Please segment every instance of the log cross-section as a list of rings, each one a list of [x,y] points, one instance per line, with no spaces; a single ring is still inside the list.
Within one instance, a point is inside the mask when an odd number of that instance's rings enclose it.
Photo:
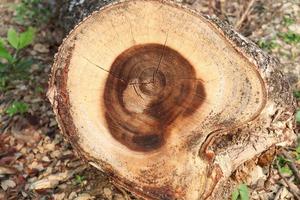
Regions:
[[[263,52],[254,44],[234,31],[226,24],[216,19],[205,16],[173,2],[153,0],[127,0],[113,3],[102,8],[85,19],[72,30],[60,47],[53,66],[48,95],[52,104],[62,131],[81,156],[94,166],[111,176],[113,182],[127,189],[136,195],[148,199],[218,199],[226,197],[230,194],[231,185],[227,183],[229,177],[238,166],[258,156],[264,151],[275,145],[288,145],[295,139],[294,127],[294,101],[289,89],[289,85],[275,68],[278,64]]]

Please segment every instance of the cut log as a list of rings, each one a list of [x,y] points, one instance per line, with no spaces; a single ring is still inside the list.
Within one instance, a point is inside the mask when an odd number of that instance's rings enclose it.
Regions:
[[[228,183],[230,175],[241,165],[247,161],[257,157],[274,145],[288,145],[294,141],[295,135],[293,130],[295,106],[288,83],[284,79],[281,73],[274,69],[277,63],[254,44],[234,31],[226,24],[217,19],[204,16],[192,10],[172,2],[151,0],[131,0],[112,3],[102,8],[85,19],[72,30],[59,49],[53,65],[48,95],[57,117],[61,130],[80,155],[92,165],[110,175],[113,182],[146,199],[219,199],[228,197],[231,193],[232,185]]]

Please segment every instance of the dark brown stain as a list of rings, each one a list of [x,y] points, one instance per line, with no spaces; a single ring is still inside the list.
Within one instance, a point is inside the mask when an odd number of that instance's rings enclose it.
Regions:
[[[113,63],[109,72],[114,75],[107,77],[103,98],[104,102],[105,117],[110,132],[115,139],[130,149],[137,151],[148,151],[155,150],[162,146],[166,142],[168,134],[172,128],[179,124],[174,122],[179,116],[183,117],[187,117],[194,113],[204,101],[206,96],[203,83],[197,79],[194,67],[178,52],[164,45],[156,44],[143,44],[134,46],[126,50],[117,57]]]

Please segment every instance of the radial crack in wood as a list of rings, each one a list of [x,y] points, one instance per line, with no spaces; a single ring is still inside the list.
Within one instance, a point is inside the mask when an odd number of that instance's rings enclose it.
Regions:
[[[219,199],[229,196],[231,187],[227,181],[232,172],[245,162],[254,158],[274,145],[288,145],[295,139],[294,127],[294,101],[288,85],[280,73],[274,70],[276,63],[273,59],[266,55],[255,45],[235,32],[227,25],[217,19],[205,17],[194,11],[172,2],[149,0],[130,0],[113,3],[102,8],[85,19],[71,31],[61,46],[54,62],[48,95],[52,104],[62,131],[83,158],[96,167],[110,175],[115,183],[146,199]]]

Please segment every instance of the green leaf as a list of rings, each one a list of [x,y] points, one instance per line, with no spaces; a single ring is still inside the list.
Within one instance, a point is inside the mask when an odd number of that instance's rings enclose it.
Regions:
[[[238,186],[239,187],[235,189],[232,194],[231,200],[249,200],[249,193],[248,188],[246,184],[241,184]]]
[[[0,37],[0,46],[5,46],[5,42],[3,38]]]
[[[296,115],[296,122],[299,123],[300,123],[300,110],[297,110]]]
[[[283,174],[291,175],[292,173],[291,169],[287,166],[283,166],[285,167],[280,167],[279,171]]]
[[[35,93],[41,93],[45,90],[40,86],[36,86],[34,90]]]
[[[272,39],[270,40],[262,40],[258,41],[258,46],[263,49],[267,50],[271,50],[274,49],[279,46],[275,41],[276,40]]]
[[[14,61],[13,60],[13,57],[12,56],[5,47],[5,42],[3,38],[0,38],[0,57],[4,58],[5,59],[10,62]]]
[[[296,152],[299,153],[300,153],[300,144],[298,144],[298,146],[296,148]]]
[[[16,67],[20,70],[25,70],[27,69],[34,63],[32,59],[28,58],[29,59],[21,59],[16,63]]]
[[[289,26],[295,23],[295,19],[294,19],[289,16],[284,16],[283,19],[283,23],[285,26]]]
[[[239,187],[239,191],[241,199],[242,200],[249,200],[249,193],[247,185],[243,184],[242,183]]]
[[[16,49],[18,49],[19,45],[19,36],[15,29],[11,28],[10,28],[7,33],[7,39],[10,45]]]
[[[298,144],[296,148],[296,152],[295,153],[297,162],[299,159],[300,161],[300,142],[298,139]]]
[[[8,78],[6,77],[1,77],[0,75],[0,91],[5,91],[7,86]]]
[[[296,44],[300,42],[300,34],[290,31],[289,31],[285,33],[280,33],[278,34],[280,38],[281,37],[286,43],[291,44]]]
[[[85,177],[80,175],[76,175],[75,178],[75,182],[78,184],[82,184],[82,183],[85,179]]]
[[[35,34],[35,29],[31,27],[29,27],[26,31],[20,34],[19,39],[19,44],[18,49],[21,49],[29,45],[33,42]]]
[[[277,161],[280,167],[282,167],[286,164],[287,160],[282,156],[278,156],[277,159]]]
[[[11,63],[13,61],[13,57],[12,56],[4,46],[0,45],[0,57],[4,58],[5,59],[9,62]]]
[[[293,93],[296,98],[296,99],[300,100],[300,91],[294,91]]]
[[[237,188],[233,191],[231,200],[238,200],[239,194],[239,190]]]
[[[6,113],[11,117],[12,117],[17,114],[23,114],[27,112],[29,107],[28,104],[27,104],[23,102],[17,101],[15,101],[7,108]]]
[[[1,69],[5,68],[7,65],[0,62],[0,79],[1,77],[1,71],[2,73]]]

